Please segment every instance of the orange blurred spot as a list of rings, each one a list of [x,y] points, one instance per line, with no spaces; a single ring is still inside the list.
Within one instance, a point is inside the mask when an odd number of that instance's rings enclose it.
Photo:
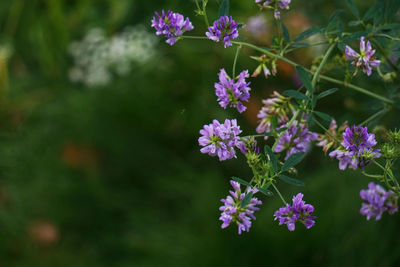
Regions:
[[[31,223],[28,228],[28,232],[31,239],[41,245],[49,246],[53,245],[58,241],[60,236],[58,228],[52,223],[48,221],[37,221],[32,223]]]
[[[295,70],[293,66],[288,63],[287,63],[283,61],[279,60],[277,63],[278,73],[283,76],[287,78],[291,78],[293,76],[294,70]]]
[[[98,167],[100,158],[98,151],[94,148],[88,145],[81,145],[69,142],[63,146],[61,154],[62,161],[67,165],[72,168],[95,169]]]
[[[261,108],[261,101],[259,98],[255,97],[251,97],[248,104],[246,105],[247,109],[244,113],[244,116],[247,122],[248,121],[251,125],[255,126],[258,124],[258,120],[257,115],[258,113]]]

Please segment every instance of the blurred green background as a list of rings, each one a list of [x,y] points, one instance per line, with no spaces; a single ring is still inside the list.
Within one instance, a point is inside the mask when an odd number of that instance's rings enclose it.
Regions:
[[[190,17],[196,29],[190,35],[204,35],[205,29],[202,18],[194,15],[194,2],[185,0],[2,0],[0,7],[0,266],[295,266],[395,266],[400,263],[400,248],[399,215],[384,215],[380,222],[368,221],[358,213],[361,203],[358,192],[370,182],[357,171],[338,171],[337,162],[327,159],[319,148],[314,148],[300,167],[298,178],[304,180],[307,186],[300,189],[281,184],[286,199],[300,191],[305,194],[305,200],[315,206],[318,218],[315,226],[309,230],[298,224],[295,233],[273,221],[273,212],[281,206],[279,198],[262,198],[263,204],[249,232],[238,236],[235,225],[221,231],[218,207],[230,188],[229,178],[234,175],[248,180],[251,173],[243,157],[220,163],[217,159],[201,154],[197,143],[198,131],[213,119],[237,118],[246,135],[254,133],[261,101],[274,90],[294,89],[293,69],[280,63],[278,76],[267,80],[262,77],[252,79],[252,99],[245,114],[239,115],[233,110],[223,110],[217,104],[213,86],[220,68],[231,69],[235,48],[223,49],[221,45],[205,41],[184,40],[171,47],[160,37],[154,48],[154,54],[147,62],[132,63],[129,71],[122,76],[112,71],[112,79],[105,85],[88,87],[83,83],[71,81],[69,72],[76,61],[69,51],[72,43],[83,39],[92,28],[101,28],[109,39],[130,26],[143,25],[150,34],[155,35],[149,24],[155,10],[170,9]],[[359,123],[380,108],[378,103],[341,87],[339,93],[318,103],[319,110],[332,114],[339,122]],[[345,1],[292,1],[290,10],[282,15],[292,35],[316,24],[324,24],[335,9],[346,9]],[[241,24],[260,13],[253,0],[239,1],[231,0],[231,13]],[[264,12],[267,23],[266,32],[260,37],[253,36],[244,28],[241,33],[251,42],[267,46],[274,28],[270,13]],[[257,54],[245,48],[239,59],[238,68],[253,71],[258,65],[248,57]],[[309,66],[316,51],[306,51],[291,56],[295,60]],[[399,117],[392,111],[381,122],[390,127],[399,126]],[[209,0],[209,20],[215,20],[218,13],[218,1]],[[372,85],[371,81],[357,80],[358,84],[365,84],[377,92],[385,92],[386,88]],[[362,13],[375,1],[357,1]]]

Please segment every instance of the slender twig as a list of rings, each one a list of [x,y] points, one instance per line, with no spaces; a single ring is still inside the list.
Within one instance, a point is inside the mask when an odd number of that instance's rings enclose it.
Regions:
[[[326,76],[321,74],[320,76],[319,74],[320,79],[344,86],[350,88],[359,92],[375,98],[389,104],[393,104],[394,102],[392,100],[369,91],[365,89],[349,83],[333,78]],[[248,43],[235,41],[231,42],[238,45],[246,46],[253,49],[263,53],[267,55],[281,60],[295,67],[300,65],[296,63],[291,60],[284,57],[271,52],[267,50]],[[306,71],[313,74],[315,72],[305,68]]]
[[[389,110],[385,108],[383,108],[383,109],[376,113],[371,116],[364,121],[360,124],[361,126],[365,125],[376,118],[384,114]]]
[[[327,50],[327,51],[316,71],[314,74],[312,81],[312,86],[315,91],[315,86],[318,80],[320,74],[329,57],[336,45],[334,42],[333,44],[331,44]]]
[[[241,46],[239,45],[236,50],[235,56],[233,64],[232,75],[232,79],[234,79],[236,77],[235,74],[236,67],[238,55],[239,55],[241,48]]]
[[[281,199],[286,206],[287,204],[287,203],[276,186],[273,184],[275,183],[271,183],[271,184]]]

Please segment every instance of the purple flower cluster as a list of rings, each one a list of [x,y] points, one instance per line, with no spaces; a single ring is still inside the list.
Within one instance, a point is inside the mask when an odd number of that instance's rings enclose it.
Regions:
[[[240,143],[239,148],[244,155],[246,155],[249,153],[259,154],[260,150],[258,146],[257,147],[257,142],[254,137],[246,137],[241,140],[241,145]]]
[[[257,133],[261,134],[272,131],[273,120],[276,115],[277,117],[277,127],[280,127],[288,122],[288,116],[292,111],[292,106],[290,105],[289,98],[281,95],[278,92],[274,91],[270,98],[266,99],[262,101],[264,105],[260,110],[257,116],[260,120],[259,119],[259,124],[256,129]]]
[[[238,29],[238,23],[235,22],[232,17],[225,16],[221,16],[218,20],[214,21],[213,25],[208,28],[208,32],[206,32],[206,36],[211,40],[218,42],[222,39],[225,48],[231,46],[232,46],[231,40],[235,39],[239,36]]]
[[[307,229],[311,228],[315,223],[314,219],[317,217],[311,215],[314,211],[314,207],[310,204],[306,204],[302,199],[304,195],[302,193],[298,193],[297,195],[293,197],[292,201],[294,201],[292,205],[288,204],[284,207],[280,208],[279,210],[274,213],[275,220],[279,219],[279,225],[286,224],[290,232],[295,230],[295,222],[299,221],[304,224]]]
[[[198,139],[199,145],[203,147],[200,151],[205,154],[212,156],[218,156],[220,161],[226,160],[231,158],[236,157],[235,147],[239,148],[241,143],[239,135],[242,132],[237,124],[236,119],[232,120],[226,119],[224,124],[220,124],[217,120],[213,120],[212,124],[204,125],[204,128],[200,130],[201,137]]]
[[[309,147],[309,142],[318,138],[317,134],[309,131],[305,123],[299,123],[298,121],[294,121],[294,122],[285,132],[280,139],[274,151],[274,152],[279,153],[286,149],[287,151],[285,158],[286,159],[291,155],[295,153],[302,152],[306,152]]]
[[[363,201],[360,211],[361,215],[366,215],[368,221],[371,217],[375,217],[375,220],[380,220],[383,212],[387,211],[391,214],[395,213],[398,209],[397,203],[398,197],[394,195],[393,191],[385,191],[385,189],[379,185],[375,184],[372,182],[368,184],[368,189],[360,191],[360,196]]]
[[[185,31],[189,31],[194,29],[192,24],[187,17],[186,20],[183,15],[168,10],[166,14],[163,9],[160,16],[156,11],[152,21],[152,25],[150,25],[156,29],[156,35],[163,35],[167,38],[166,42],[172,46],[177,41],[177,37],[182,35]]]
[[[369,41],[368,40],[366,44],[365,42],[365,37],[363,36],[360,40],[360,54],[354,51],[350,46],[346,46],[345,51],[346,59],[349,60],[353,60],[352,64],[356,66],[356,68],[362,68],[363,72],[370,76],[372,72],[372,70],[371,66],[374,67],[378,67],[380,64],[380,60],[375,59],[374,55],[375,51],[376,50],[373,50]]]
[[[276,0],[275,3],[277,3],[280,9],[284,9],[288,10],[289,9],[289,5],[291,2],[291,0]],[[273,6],[272,3],[274,1],[270,0],[255,0],[255,3],[260,4],[258,5],[262,8],[269,6]],[[274,15],[275,19],[280,19],[280,11],[276,8],[274,11]]]
[[[229,226],[234,221],[238,226],[238,234],[241,234],[243,230],[249,232],[251,225],[251,219],[257,219],[254,215],[255,210],[256,211],[260,209],[256,206],[263,203],[255,197],[253,197],[248,205],[242,207],[242,202],[246,195],[251,192],[254,194],[259,190],[255,189],[248,188],[246,193],[241,191],[239,183],[232,180],[230,182],[235,191],[228,191],[231,193],[226,198],[220,201],[225,204],[218,209],[222,211],[221,215],[219,219],[223,222],[220,228],[225,228]]]
[[[236,82],[227,75],[225,69],[221,69],[219,75],[219,82],[214,85],[216,92],[217,100],[221,107],[225,108],[228,106],[237,108],[238,112],[242,113],[246,108],[241,101],[245,101],[247,102],[250,97],[250,93],[249,93],[251,89],[249,88],[250,82],[247,83],[245,79],[249,77],[248,71],[246,70],[241,72]]]
[[[371,159],[375,158],[379,158],[381,154],[379,149],[372,149],[377,143],[375,139],[375,135],[368,133],[367,127],[357,126],[354,125],[346,128],[343,134],[343,141],[341,144],[343,147],[331,152],[329,155],[332,158],[337,158],[339,161],[339,169],[344,170],[349,164],[349,168],[353,169],[357,169],[358,166],[362,169],[369,164]]]

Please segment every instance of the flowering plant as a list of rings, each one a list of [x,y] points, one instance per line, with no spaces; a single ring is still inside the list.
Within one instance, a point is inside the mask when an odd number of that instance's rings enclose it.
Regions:
[[[400,195],[400,186],[392,169],[400,154],[400,131],[385,131],[378,136],[369,128],[370,122],[381,117],[398,105],[397,90],[393,84],[399,71],[396,54],[400,39],[395,37],[400,28],[398,23],[390,23],[400,6],[396,1],[377,1],[362,18],[353,0],[346,1],[355,20],[347,22],[349,31],[344,30],[344,21],[339,12],[333,13],[326,27],[312,27],[292,39],[288,29],[281,20],[284,12],[290,8],[291,0],[255,0],[255,7],[259,7],[261,12],[272,10],[276,28],[272,44],[266,48],[244,41],[239,31],[245,26],[229,15],[229,0],[221,1],[218,18],[210,25],[207,13],[208,0],[195,0],[198,15],[203,16],[207,29],[202,36],[189,36],[184,33],[194,29],[191,21],[180,14],[171,11],[156,13],[151,23],[158,35],[165,35],[167,44],[174,45],[177,41],[187,39],[212,41],[222,43],[221,49],[236,48],[231,75],[222,67],[214,86],[217,101],[222,108],[234,108],[240,113],[246,111],[246,105],[250,98],[251,85],[249,71],[243,69],[237,76],[236,65],[243,47],[259,54],[250,56],[260,64],[251,77],[256,77],[262,70],[268,80],[278,72],[277,63],[281,61],[293,66],[296,70],[299,80],[298,90],[287,90],[282,93],[274,91],[270,98],[263,100],[263,106],[258,114],[259,123],[255,134],[243,136],[236,119],[215,120],[201,129],[198,142],[201,147],[200,152],[223,161],[237,157],[236,152],[240,151],[245,157],[252,172],[251,180],[233,177],[230,182],[234,190],[222,202],[220,220],[224,229],[234,222],[238,227],[238,234],[249,230],[262,201],[254,195],[272,197],[275,191],[285,205],[273,213],[280,226],[285,224],[290,231],[294,231],[296,222],[301,222],[308,230],[315,225],[314,205],[305,203],[302,192],[293,197],[292,204],[287,203],[278,188],[278,181],[297,186],[305,186],[302,181],[291,176],[296,173],[295,166],[301,162],[314,142],[331,158],[338,160],[340,170],[350,169],[360,170],[363,175],[381,184],[369,183],[367,190],[361,190],[360,195],[363,202],[360,213],[369,219],[373,217],[378,221],[386,210],[390,215],[397,211],[397,202]],[[325,89],[326,83],[353,90],[380,102],[384,108],[362,122],[343,122],[340,127],[330,115],[317,110],[318,101],[337,92],[338,88]],[[323,56],[315,59],[313,65],[307,68],[289,59],[290,52],[320,45],[324,50]],[[379,94],[355,84],[357,75],[374,76],[386,87],[392,88],[387,93]],[[376,175],[366,171],[369,165],[376,165],[382,172]],[[311,36],[319,36],[325,41],[314,43],[306,42]],[[321,133],[310,130],[310,125],[319,126]],[[359,49],[355,48],[353,41],[359,41]],[[259,145],[263,145],[262,154]]]

